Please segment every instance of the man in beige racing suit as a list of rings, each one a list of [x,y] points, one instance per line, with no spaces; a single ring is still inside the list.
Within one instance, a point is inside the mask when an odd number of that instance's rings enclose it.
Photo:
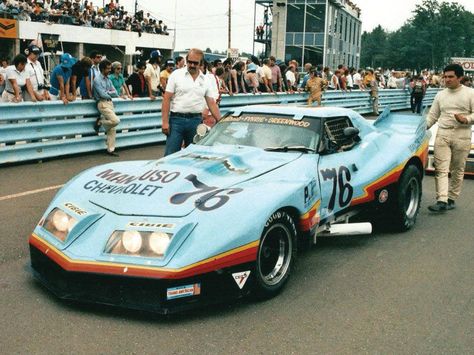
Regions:
[[[455,201],[460,196],[466,162],[471,146],[471,126],[474,122],[474,90],[460,84],[463,76],[463,68],[457,64],[450,64],[444,68],[444,76],[446,88],[437,94],[426,120],[428,129],[438,121],[438,129],[434,146],[435,185],[437,202],[427,208],[433,212],[444,212],[455,208]]]

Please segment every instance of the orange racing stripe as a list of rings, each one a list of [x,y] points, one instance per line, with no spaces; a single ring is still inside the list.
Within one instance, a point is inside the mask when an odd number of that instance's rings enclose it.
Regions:
[[[313,226],[318,224],[320,220],[319,208],[322,200],[318,200],[309,210],[309,211],[304,214],[300,216],[300,222],[299,220],[300,229],[303,231],[310,231]]]
[[[225,267],[229,267],[247,262],[251,262],[256,260],[259,245],[259,241],[256,241],[215,256],[184,267],[175,269],[109,262],[76,260],[69,257],[49,243],[33,233],[29,239],[29,243],[67,271],[118,275],[153,278],[180,279],[217,270]]]
[[[389,185],[397,181],[402,173],[403,169],[410,158],[405,161],[390,171],[371,183],[364,187],[364,191],[363,195],[352,200],[351,205],[352,206],[368,202],[374,200],[374,195],[375,191],[381,188]],[[428,140],[426,140],[415,153],[412,157],[415,156],[419,157],[424,167],[426,166],[428,154]]]

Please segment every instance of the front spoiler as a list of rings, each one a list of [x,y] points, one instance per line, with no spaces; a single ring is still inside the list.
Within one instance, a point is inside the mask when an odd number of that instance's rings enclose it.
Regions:
[[[124,308],[149,311],[164,314],[174,313],[197,307],[201,307],[209,304],[218,303],[242,297],[250,293],[254,280],[252,279],[254,263],[247,263],[216,271],[183,279],[162,279],[112,275],[67,271],[63,269],[34,246],[30,245],[31,266],[35,277],[48,289],[58,297],[62,299],[74,300],[78,302],[104,304]],[[199,285],[199,294],[173,299],[167,299],[169,289],[189,285]],[[246,271],[250,271],[250,275],[244,287],[240,290],[231,273]]]

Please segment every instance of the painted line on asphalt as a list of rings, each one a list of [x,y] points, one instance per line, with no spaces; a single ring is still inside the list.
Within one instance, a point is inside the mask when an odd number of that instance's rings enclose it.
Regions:
[[[14,194],[3,196],[0,197],[0,201],[12,199],[25,196],[39,193],[57,189],[58,189],[65,185],[63,184],[59,185],[57,185],[39,189],[27,191],[25,192]]]

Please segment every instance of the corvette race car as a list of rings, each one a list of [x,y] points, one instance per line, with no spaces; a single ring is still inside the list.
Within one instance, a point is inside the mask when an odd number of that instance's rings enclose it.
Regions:
[[[316,108],[281,106],[249,106],[233,109],[211,130],[199,128],[200,140],[179,152],[155,161],[118,162],[92,168],[75,177],[58,192],[29,239],[32,270],[37,279],[60,298],[169,313],[195,306],[250,294],[263,299],[276,295],[286,284],[295,262],[297,248],[316,242],[318,237],[342,234],[362,234],[371,232],[370,218],[386,218],[393,228],[404,231],[414,226],[420,205],[423,173],[427,158],[429,137],[422,116],[393,114],[387,109],[372,123],[352,110],[340,108]],[[353,216],[365,214],[369,220],[354,222]]]
[[[437,131],[438,127],[437,123],[430,128],[431,136],[429,143],[429,151],[428,162],[427,166],[426,171],[430,172],[434,172],[434,145]],[[470,176],[474,176],[474,126],[471,127],[473,133],[471,137],[471,149],[470,153],[466,162],[465,171],[465,175]]]

